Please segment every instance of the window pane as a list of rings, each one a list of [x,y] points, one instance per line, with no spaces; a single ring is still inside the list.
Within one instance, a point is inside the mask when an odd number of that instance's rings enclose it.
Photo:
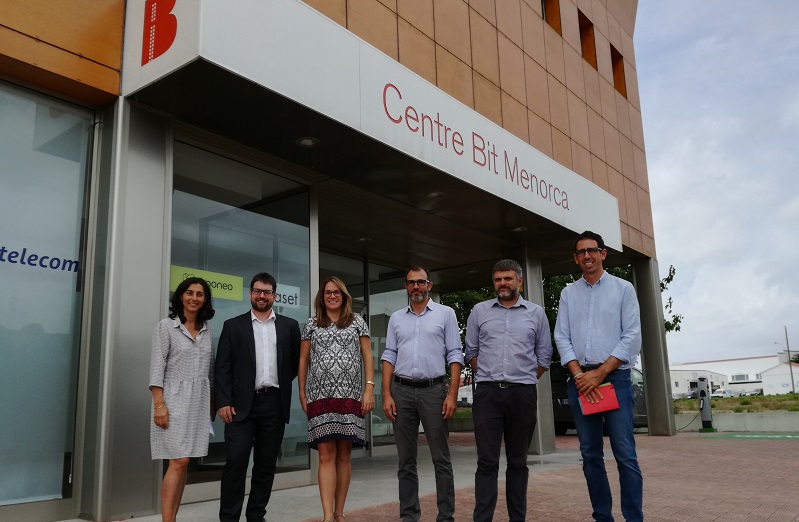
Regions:
[[[268,272],[276,278],[278,287],[274,308],[277,313],[296,319],[302,326],[310,314],[310,263],[309,200],[308,193],[302,185],[241,163],[177,142],[175,148],[171,251],[171,265],[182,273],[193,270],[200,270],[217,274],[220,282],[238,281],[234,295],[211,289],[216,314],[211,323],[216,342],[226,320],[250,310],[249,285],[252,276],[259,272]],[[301,408],[295,382],[293,386],[291,418],[285,430],[282,450],[277,464],[279,472],[309,468],[309,449],[307,445],[307,418]],[[224,423],[217,417],[208,457],[193,460],[190,466],[189,482],[219,480],[224,460]]]
[[[70,494],[68,476],[72,458],[79,344],[80,313],[82,297],[78,282],[81,228],[89,131],[91,127],[91,114],[85,111],[0,84],[0,246],[0,359],[0,416],[4,421],[3,433],[0,437],[0,505],[62,498]]]

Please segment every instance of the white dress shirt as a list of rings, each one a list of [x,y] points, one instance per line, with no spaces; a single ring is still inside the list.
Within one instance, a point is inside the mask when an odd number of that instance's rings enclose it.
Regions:
[[[266,387],[279,387],[278,373],[277,368],[277,356],[276,333],[275,321],[276,317],[274,310],[270,310],[270,315],[264,322],[257,318],[255,314],[251,310],[251,316],[255,343],[256,365],[256,369],[255,390]]]

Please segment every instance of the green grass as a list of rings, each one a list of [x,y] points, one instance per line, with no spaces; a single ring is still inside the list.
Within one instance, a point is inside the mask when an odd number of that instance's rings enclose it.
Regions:
[[[795,411],[799,411],[799,394],[790,393],[783,395],[728,398],[718,399],[711,399],[711,406],[714,411],[719,412],[756,412],[780,410]],[[699,399],[679,399],[674,401],[674,413],[695,413],[699,411]]]

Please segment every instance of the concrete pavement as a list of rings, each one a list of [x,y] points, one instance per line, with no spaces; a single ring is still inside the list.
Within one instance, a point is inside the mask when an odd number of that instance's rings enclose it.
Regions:
[[[644,476],[644,511],[647,521],[746,521],[799,522],[799,433],[789,434],[718,433],[714,434],[681,433],[674,437],[656,437],[643,434],[636,435],[639,459]],[[555,521],[591,521],[591,509],[581,467],[576,435],[557,437],[555,454],[529,457],[528,520]],[[398,521],[396,455],[353,460],[353,478],[347,504],[347,522]],[[473,506],[473,479],[476,460],[472,434],[455,433],[450,436],[456,485],[456,520],[470,520]],[[322,520],[317,486],[307,486],[274,492],[268,508],[267,520],[283,522],[309,522]],[[435,485],[429,451],[422,445],[419,454],[419,471],[423,521],[435,521]],[[214,522],[219,502],[204,502],[181,506],[178,521]],[[614,496],[616,520],[623,521],[618,506],[618,473],[606,443],[607,467]],[[505,505],[504,484],[501,480],[499,501],[494,521],[508,521]],[[136,522],[159,522],[160,516],[136,518]]]

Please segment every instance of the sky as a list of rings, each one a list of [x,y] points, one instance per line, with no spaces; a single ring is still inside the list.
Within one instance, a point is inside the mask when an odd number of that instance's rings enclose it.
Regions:
[[[759,2],[736,0],[640,0],[634,38],[658,262],[662,278],[673,264],[677,275],[662,299],[673,298],[675,311],[684,315],[681,331],[667,334],[670,364],[776,354],[786,342],[783,326],[787,326],[791,352],[799,353],[799,287],[793,279],[793,271],[799,264],[799,41],[799,0],[766,0]]]

